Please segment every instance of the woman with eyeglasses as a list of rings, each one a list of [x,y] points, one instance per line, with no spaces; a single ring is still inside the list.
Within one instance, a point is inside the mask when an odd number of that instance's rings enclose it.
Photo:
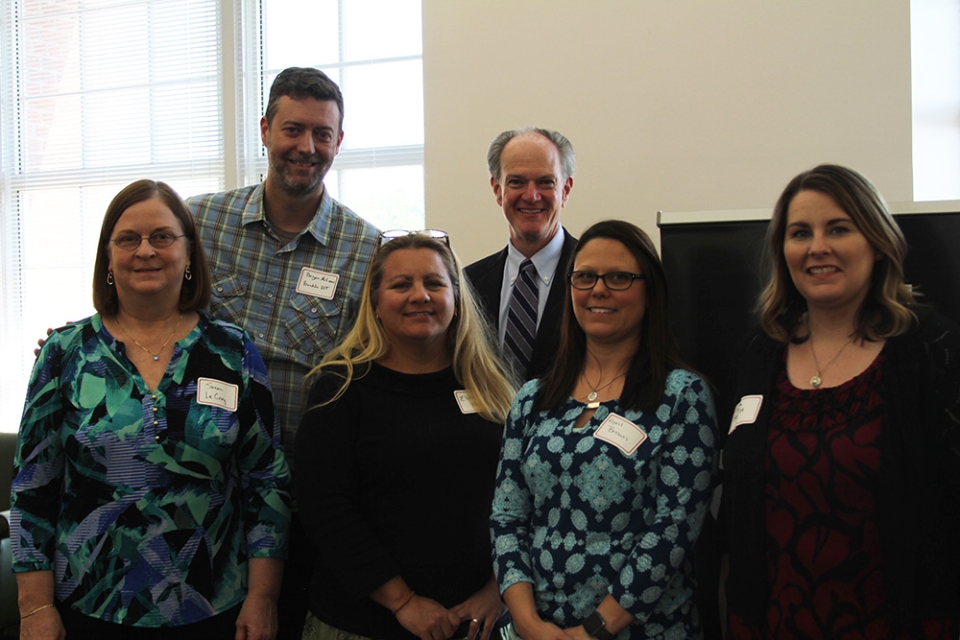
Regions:
[[[42,347],[30,381],[17,446],[12,494],[12,546],[19,593],[21,638],[177,639],[272,639],[276,633],[276,601],[285,550],[289,515],[289,473],[279,443],[279,430],[264,364],[248,336],[240,328],[200,314],[210,299],[210,277],[190,212],[176,193],[163,182],[140,180],[121,190],[106,209],[94,269],[94,316],[53,331]]]
[[[437,232],[385,232],[370,267],[354,329],[310,374],[309,408],[303,417],[297,435],[295,477],[298,507],[318,553],[303,640],[354,638],[489,639],[505,611],[494,582],[487,523],[504,420],[514,391],[453,254],[445,233]]]
[[[516,632],[524,640],[558,639],[699,638],[689,552],[699,534],[709,500],[717,439],[714,406],[707,383],[683,364],[670,328],[665,275],[656,250],[646,233],[630,223],[613,220],[597,223],[582,234],[573,255],[559,351],[555,366],[544,378],[524,384],[510,410],[503,443],[491,519],[496,574]]]

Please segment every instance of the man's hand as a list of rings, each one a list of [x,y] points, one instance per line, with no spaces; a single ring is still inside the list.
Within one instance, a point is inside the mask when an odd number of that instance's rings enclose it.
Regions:
[[[34,353],[35,357],[39,355],[41,349],[46,342],[46,338],[42,338],[37,340],[38,347],[34,349]],[[46,336],[48,337],[53,333],[53,328],[48,328],[46,331]]]

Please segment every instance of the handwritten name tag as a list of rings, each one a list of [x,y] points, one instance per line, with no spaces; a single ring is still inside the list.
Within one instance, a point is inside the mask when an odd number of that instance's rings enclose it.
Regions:
[[[634,423],[619,415],[611,413],[594,433],[594,437],[614,445],[628,455],[634,453],[637,449],[648,437],[645,431]]]
[[[333,299],[336,292],[337,285],[339,280],[339,275],[309,268],[303,267],[296,287],[296,291],[302,294],[329,300]]]
[[[230,411],[236,411],[238,399],[238,386],[236,385],[209,378],[198,378],[197,402],[202,405],[221,407]]]
[[[453,392],[462,413],[467,414],[476,413],[477,411],[472,404],[468,393],[464,390],[458,390]]]
[[[728,434],[732,434],[735,429],[742,424],[750,424],[756,421],[763,399],[763,395],[750,395],[743,396],[734,411]]]

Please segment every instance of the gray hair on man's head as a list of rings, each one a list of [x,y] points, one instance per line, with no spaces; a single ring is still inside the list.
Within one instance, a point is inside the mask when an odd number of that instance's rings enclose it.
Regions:
[[[497,181],[500,181],[502,168],[501,161],[502,152],[509,141],[518,136],[528,134],[539,134],[552,142],[559,152],[561,159],[561,167],[563,172],[562,181],[574,175],[576,163],[573,146],[565,136],[556,131],[532,127],[504,131],[494,139],[489,148],[487,158],[490,175]]]

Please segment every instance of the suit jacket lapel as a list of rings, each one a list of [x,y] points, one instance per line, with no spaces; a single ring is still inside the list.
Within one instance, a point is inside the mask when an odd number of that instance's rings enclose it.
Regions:
[[[503,277],[507,256],[507,247],[495,255],[489,264],[475,265],[483,267],[483,272],[476,273],[480,270],[472,270],[470,280],[478,296],[482,309],[497,333],[499,329],[500,301]]]
[[[550,285],[547,302],[540,320],[529,369],[533,375],[527,377],[539,377],[549,369],[555,357],[559,341],[560,328],[564,310],[566,274],[569,260],[578,241],[562,228],[560,232],[564,233],[564,242],[557,268]]]

